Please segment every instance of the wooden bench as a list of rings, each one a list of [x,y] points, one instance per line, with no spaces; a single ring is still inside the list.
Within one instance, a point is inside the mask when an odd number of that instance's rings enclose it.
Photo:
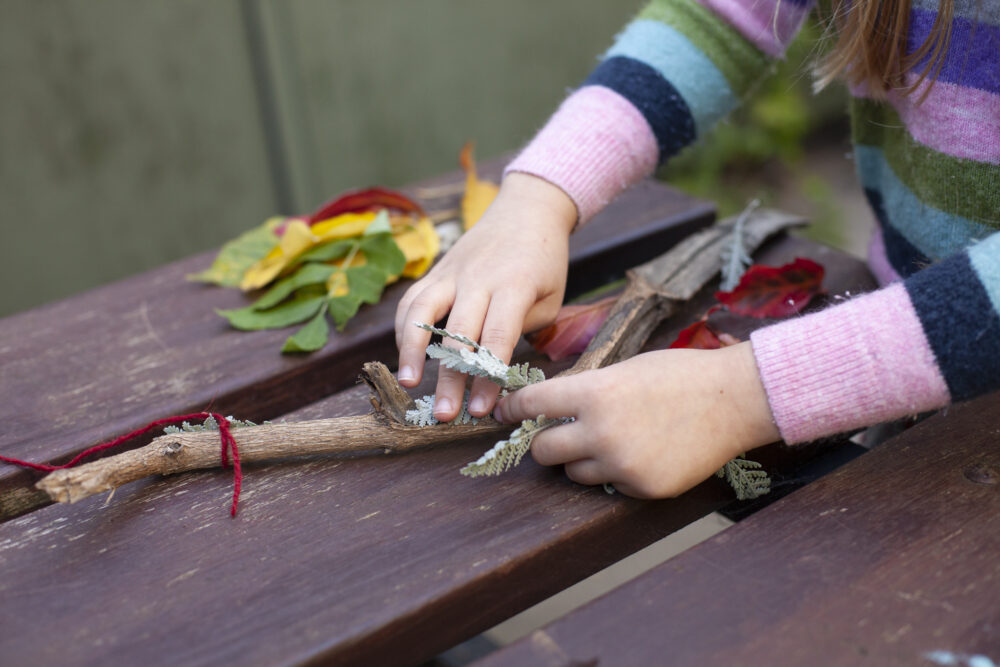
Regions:
[[[294,460],[247,468],[239,516],[228,518],[231,471],[199,472],[139,482],[119,489],[112,499],[94,497],[73,505],[45,505],[30,488],[37,474],[0,468],[0,496],[9,520],[0,525],[0,653],[8,664],[181,663],[312,664],[413,664],[427,659],[733,500],[729,489],[713,478],[674,501],[639,501],[570,483],[560,472],[527,461],[504,477],[468,480],[456,472],[493,443],[481,440],[394,456]],[[241,296],[183,283],[183,276],[209,261],[200,257],[0,322],[3,423],[0,453],[56,463],[95,443],[159,417],[208,407],[240,417],[296,420],[364,413],[368,408],[367,392],[351,385],[363,360],[392,360],[391,314],[404,286],[391,289],[378,307],[365,309],[323,352],[302,358],[278,357],[283,332],[230,332],[211,309],[239,304]],[[657,184],[647,182],[621,199],[574,240],[572,273],[576,290],[663,251],[668,243],[711,219],[711,208]],[[762,249],[758,261],[777,265],[803,254],[825,264],[830,295],[873,288],[861,262],[816,244],[785,238]],[[821,446],[763,453],[780,485],[795,487],[803,462],[825,451]],[[712,286],[656,332],[648,347],[661,347],[708,307]],[[740,336],[761,322],[722,316],[723,327]],[[521,347],[516,355],[554,372],[560,369]]]

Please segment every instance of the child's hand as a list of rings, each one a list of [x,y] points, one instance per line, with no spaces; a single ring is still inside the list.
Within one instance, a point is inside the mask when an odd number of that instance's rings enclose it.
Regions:
[[[430,333],[413,326],[413,322],[434,323],[451,311],[445,328],[476,340],[507,362],[521,333],[552,323],[561,305],[565,288],[568,259],[568,236],[578,217],[575,205],[563,191],[540,178],[513,172],[504,179],[499,195],[482,218],[422,279],[409,288],[397,308],[395,324],[396,341],[399,349],[399,382],[407,387],[417,386],[421,378]],[[466,376],[441,367],[436,391],[435,418],[449,422],[460,411]],[[478,377],[472,385],[469,410],[476,417],[491,411],[499,389],[493,383]]]
[[[644,354],[606,368],[551,380],[519,390],[499,403],[496,416],[507,423],[543,415],[550,417],[576,417],[575,421],[545,431],[534,438],[531,450],[535,460],[544,465],[564,464],[567,475],[580,484],[593,485],[609,482],[626,495],[644,498],[675,497],[712,475],[729,460],[749,450],[779,439],[749,342],[718,350],[666,350]]]

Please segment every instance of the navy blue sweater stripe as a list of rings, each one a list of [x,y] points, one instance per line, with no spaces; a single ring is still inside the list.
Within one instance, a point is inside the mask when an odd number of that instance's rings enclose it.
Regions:
[[[882,202],[881,194],[877,191],[866,187],[864,192],[874,212],[882,230],[887,259],[892,267],[901,277],[905,278],[930,265],[933,261],[925,255],[889,223]]]
[[[586,80],[583,85],[600,85],[611,89],[623,96],[644,115],[656,138],[659,149],[659,160],[661,164],[695,140],[696,134],[694,119],[685,101],[670,82],[652,67],[640,61],[624,56],[617,56],[608,59],[599,64]]]
[[[962,252],[910,277],[905,284],[923,328],[954,401],[961,401],[996,389],[996,378],[1000,376],[1000,316],[993,308],[985,289],[970,263],[968,253]]]

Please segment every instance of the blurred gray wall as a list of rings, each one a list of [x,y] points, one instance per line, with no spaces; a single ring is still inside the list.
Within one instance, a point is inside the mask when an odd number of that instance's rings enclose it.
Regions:
[[[458,149],[466,139],[475,139],[480,158],[512,149],[526,142],[571,87],[578,84],[642,0],[395,0],[0,0],[0,214],[2,221],[0,317],[216,246],[275,213],[304,213],[340,190],[372,184],[399,185],[455,168]]]

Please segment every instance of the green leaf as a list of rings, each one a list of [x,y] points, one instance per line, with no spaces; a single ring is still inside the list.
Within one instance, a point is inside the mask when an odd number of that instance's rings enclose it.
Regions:
[[[399,248],[391,234],[386,233],[379,234],[365,237],[361,243],[361,249],[364,253],[368,264],[382,269],[387,276],[397,276],[401,274],[406,263],[405,255]]]
[[[364,231],[363,235],[366,237],[378,234],[387,233],[391,234],[391,228],[390,219],[386,210],[382,208],[373,220]]]
[[[263,224],[224,244],[210,267],[204,271],[186,276],[187,280],[212,283],[223,286],[235,287],[239,286],[244,272],[252,265],[267,255],[270,250],[277,244],[279,239],[273,231],[283,219],[273,218]]]
[[[351,249],[359,241],[352,239],[341,239],[316,246],[299,256],[295,261],[304,262],[320,262],[336,260],[346,256]]]
[[[324,282],[337,270],[335,266],[314,263],[310,263],[301,267],[293,274],[283,279],[277,283],[255,302],[250,307],[254,310],[260,311],[268,309],[280,303],[294,291],[305,286]]]
[[[326,317],[328,304],[324,303],[317,314],[303,327],[297,332],[286,340],[282,348],[282,353],[307,353],[321,349],[327,342],[329,334],[329,327]]]
[[[361,304],[361,300],[355,295],[351,293],[343,296],[328,298],[329,311],[334,320],[338,331],[342,331],[348,320],[356,314]]]
[[[266,311],[256,311],[252,305],[242,309],[226,310],[215,310],[218,314],[226,318],[232,327],[243,330],[254,330],[280,328],[303,322],[316,314],[326,300],[325,295],[309,291],[297,295],[288,302]]]
[[[357,267],[351,267],[345,271],[347,278],[350,293],[358,298],[360,302],[371,304],[378,303],[385,285],[387,275],[383,270],[370,264]]]

